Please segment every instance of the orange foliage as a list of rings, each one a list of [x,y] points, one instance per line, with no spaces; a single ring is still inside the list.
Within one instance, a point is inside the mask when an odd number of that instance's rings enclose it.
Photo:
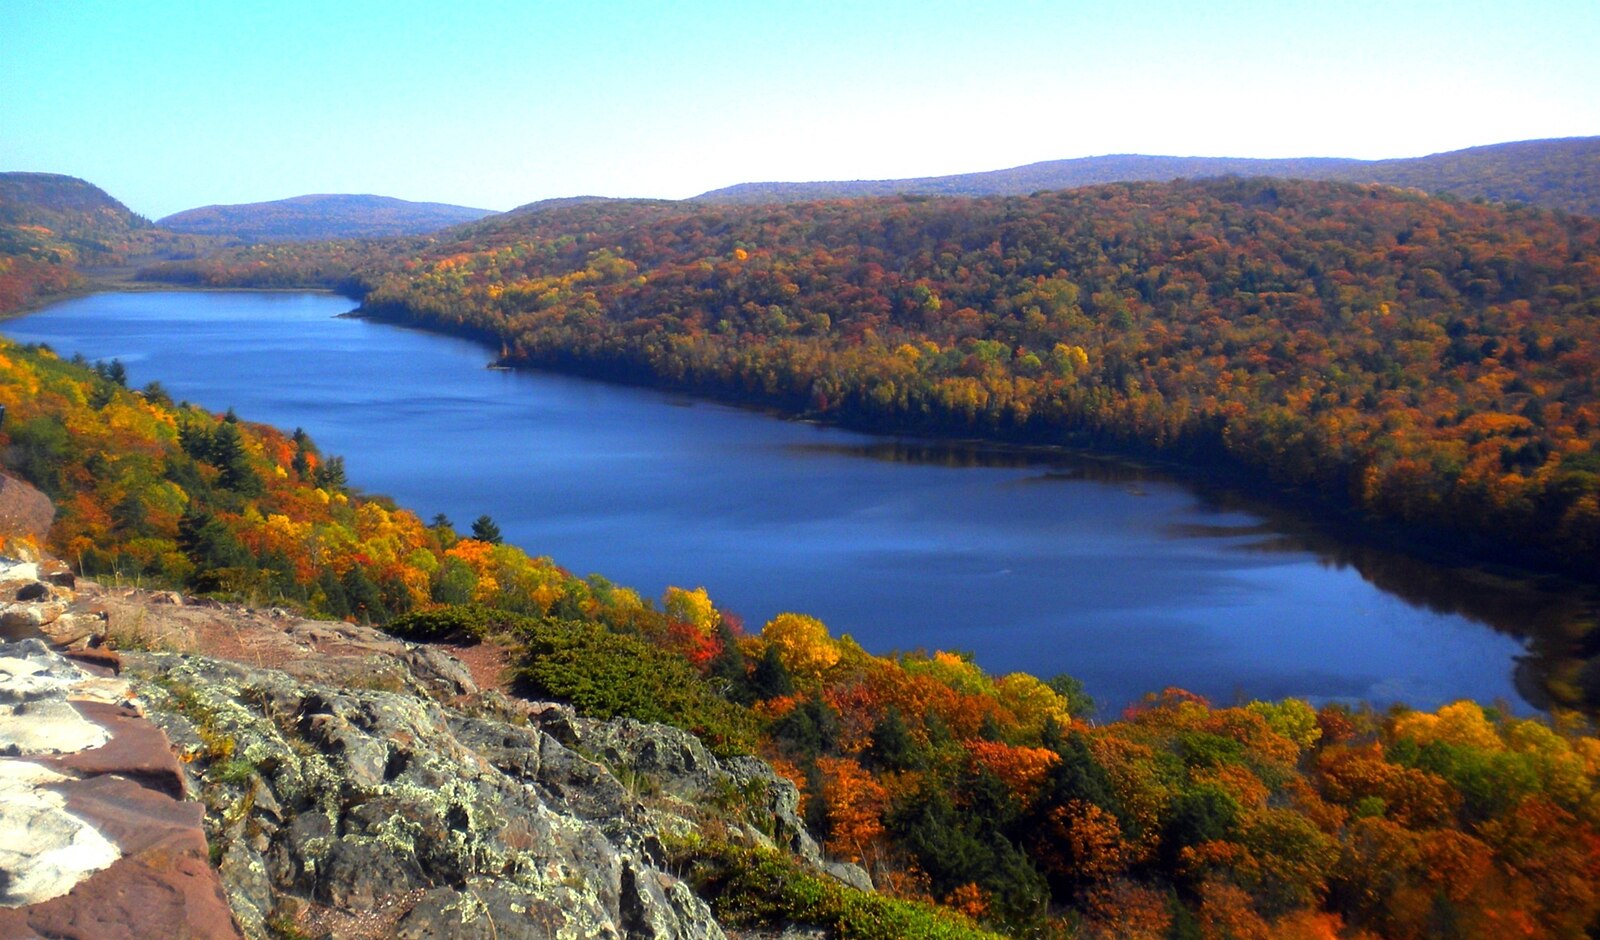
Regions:
[[[1059,756],[1053,751],[1043,748],[1013,746],[1001,742],[973,740],[964,742],[973,763],[991,773],[1005,783],[1024,806],[1031,804],[1038,793],[1051,766],[1059,761]]]
[[[1256,913],[1250,896],[1237,886],[1222,881],[1210,880],[1201,885],[1198,918],[1204,940],[1267,940],[1275,934],[1267,923]]]
[[[1052,808],[1047,814],[1043,825],[1030,835],[1028,842],[1032,855],[1046,872],[1093,884],[1104,884],[1122,873],[1130,860],[1116,817],[1096,805],[1079,801],[1071,801],[1065,805]]]
[[[1083,936],[1100,940],[1164,940],[1173,921],[1164,893],[1152,888],[1125,881],[1118,881],[1089,893],[1086,905],[1087,911],[1083,926]]]
[[[857,862],[864,861],[884,835],[882,817],[887,807],[887,794],[883,786],[856,762],[848,759],[821,757],[817,762],[822,777],[829,810],[830,835],[825,847],[830,854]]]
[[[981,920],[988,914],[989,902],[987,894],[975,883],[970,882],[957,888],[943,899],[943,904],[974,920]]]

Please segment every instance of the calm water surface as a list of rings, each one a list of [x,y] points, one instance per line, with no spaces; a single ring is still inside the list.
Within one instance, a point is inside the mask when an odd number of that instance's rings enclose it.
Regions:
[[[1460,697],[1522,701],[1512,681],[1522,642],[1459,611],[1452,573],[1400,560],[1398,570],[1364,551],[1304,538],[1248,509],[1234,508],[1159,474],[1100,461],[890,441],[651,392],[550,375],[487,370],[485,349],[467,342],[340,317],[353,302],[329,295],[218,293],[97,294],[0,325],[11,338],[127,364],[131,386],[158,380],[176,397],[314,435],[324,452],[345,455],[350,481],[428,516],[443,511],[460,527],[488,512],[511,541],[579,573],[597,572],[655,597],[669,584],[704,587],[754,627],[784,609],[810,612],[875,652],[922,647],[969,650],[990,671],[1070,672],[1110,710],[1171,684],[1214,698],[1297,696],[1435,705]],[[1480,608],[1506,607],[1502,630],[1520,616],[1521,605],[1490,592]],[[1366,580],[1357,568],[1390,574],[1387,591]]]

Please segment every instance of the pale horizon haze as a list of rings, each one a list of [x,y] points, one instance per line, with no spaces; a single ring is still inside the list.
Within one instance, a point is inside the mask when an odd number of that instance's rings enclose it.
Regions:
[[[1120,153],[1256,157],[1408,157],[1506,141],[1600,134],[1600,4],[1570,0],[1519,2],[1089,2],[675,3],[182,3],[10,0],[0,12],[0,168],[82,176],[150,219],[206,204],[257,202],[311,193],[368,193],[502,210],[538,199],[575,195],[685,197],[743,181],[914,178],[997,169],[1047,160]]]

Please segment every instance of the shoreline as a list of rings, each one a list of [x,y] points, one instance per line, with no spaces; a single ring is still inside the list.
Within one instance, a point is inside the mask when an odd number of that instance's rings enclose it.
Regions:
[[[1454,535],[1378,519],[1308,488],[1277,483],[1248,468],[1193,461],[1102,441],[1052,442],[965,436],[929,430],[893,429],[866,422],[842,420],[750,398],[723,394],[687,383],[666,383],[615,375],[600,369],[506,361],[496,354],[497,339],[468,331],[453,331],[365,312],[359,298],[349,297],[358,307],[338,316],[474,342],[487,352],[486,368],[547,373],[624,387],[647,389],[762,414],[776,419],[830,427],[870,436],[876,439],[1026,456],[1044,462],[1058,455],[1132,468],[1162,472],[1208,496],[1226,495],[1246,504],[1270,508],[1294,517],[1301,527],[1336,541],[1392,552],[1465,573],[1599,592],[1600,576],[1590,581],[1531,557],[1502,555],[1464,544]],[[0,315],[0,322],[33,313],[57,303],[101,293],[297,293],[350,296],[330,287],[242,287],[193,285],[118,278],[113,273],[124,269],[99,269],[83,288],[35,299],[23,308]]]
[[[340,295],[340,291],[324,287],[240,287],[189,285],[139,280],[133,278],[123,279],[98,273],[94,275],[85,274],[85,284],[67,290],[33,297],[17,308],[0,312],[0,323],[38,312],[56,304],[102,293],[147,293],[170,292],[231,293],[302,293]]]
[[[491,356],[485,367],[545,373],[676,395],[792,421],[840,429],[886,441],[902,441],[1048,457],[1054,453],[1165,473],[1205,494],[1227,494],[1245,502],[1292,514],[1308,528],[1335,540],[1406,555],[1431,564],[1488,577],[1518,579],[1541,584],[1567,585],[1600,595],[1600,571],[1591,580],[1561,568],[1555,559],[1524,551],[1495,551],[1480,539],[1466,540],[1460,534],[1381,519],[1310,487],[1280,483],[1247,466],[1187,459],[1142,447],[1090,439],[1052,442],[1020,438],[976,437],[929,430],[889,428],[875,422],[844,419],[697,386],[690,382],[672,383],[632,377],[582,363],[506,361],[495,353],[500,339],[473,332],[440,329],[428,324],[374,315],[359,308],[342,316],[476,342]]]
[[[1525,554],[1510,555],[1486,550],[1481,544],[1465,545],[1454,535],[1378,519],[1311,489],[1277,483],[1247,468],[1194,461],[1105,442],[1049,442],[965,436],[934,431],[885,428],[869,422],[849,421],[684,384],[636,380],[592,368],[504,361],[497,353],[498,339],[465,331],[457,332],[365,312],[359,298],[349,297],[358,307],[339,316],[478,343],[487,353],[486,368],[550,373],[618,386],[653,390],[758,413],[781,420],[820,425],[863,434],[887,442],[898,441],[1025,456],[1047,462],[1054,454],[1165,473],[1209,497],[1226,496],[1238,502],[1288,515],[1303,530],[1329,540],[1407,556],[1478,579],[1518,580],[1556,591],[1575,589],[1600,595],[1600,573],[1591,581]],[[350,296],[330,287],[242,287],[193,285],[134,279],[131,269],[97,269],[83,288],[35,300],[26,307],[0,316],[0,322],[34,312],[56,303],[100,293],[152,293],[168,291],[191,293],[297,293]]]
[[[483,354],[483,367],[563,376],[678,396],[686,400],[729,407],[791,422],[839,428],[868,437],[859,456],[871,459],[982,465],[986,460],[1031,462],[1048,472],[1051,464],[1086,461],[1131,472],[1156,474],[1187,488],[1207,503],[1260,516],[1288,533],[1327,564],[1354,567],[1366,581],[1414,606],[1445,609],[1522,639],[1541,650],[1564,658],[1585,656],[1600,632],[1557,627],[1536,613],[1519,623],[1496,617],[1493,597],[1509,591],[1532,600],[1541,610],[1565,597],[1593,617],[1600,609],[1600,584],[1549,567],[1488,555],[1442,535],[1373,520],[1311,489],[1277,484],[1237,469],[1086,441],[1041,442],[883,429],[692,388],[634,380],[556,365],[511,363],[499,360],[497,341],[351,310],[339,315],[452,339],[469,339]],[[349,296],[329,288],[237,288],[163,284],[145,281],[129,292],[152,293],[170,289],[190,293],[296,293]],[[1449,589],[1419,592],[1402,589],[1410,563],[1436,569],[1431,579]],[[124,292],[102,278],[95,293]],[[1543,705],[1575,706],[1565,695],[1557,695]],[[55,295],[55,302],[74,298]]]

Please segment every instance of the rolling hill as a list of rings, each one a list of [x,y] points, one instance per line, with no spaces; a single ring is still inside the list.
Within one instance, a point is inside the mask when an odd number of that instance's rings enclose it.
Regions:
[[[306,241],[339,238],[385,237],[423,234],[492,215],[490,210],[435,203],[421,203],[375,195],[314,194],[267,202],[235,205],[215,205],[187,210],[162,218],[158,224],[175,232],[236,237],[245,241]]]
[[[305,245],[303,257],[218,256],[163,273],[213,285],[275,269],[327,278],[341,259],[363,281],[367,314],[495,341],[508,361],[758,402],[862,428],[1061,443],[1088,440],[1243,467],[1374,517],[1432,530],[1442,540],[1588,572],[1600,554],[1595,366],[1600,285],[1592,262],[1600,235],[1595,219],[1527,207],[1477,205],[1374,184],[1232,178],[1164,183],[1118,183],[1018,197],[942,198],[911,196],[757,206],[617,201],[573,204],[460,230],[414,252],[336,259]]]

